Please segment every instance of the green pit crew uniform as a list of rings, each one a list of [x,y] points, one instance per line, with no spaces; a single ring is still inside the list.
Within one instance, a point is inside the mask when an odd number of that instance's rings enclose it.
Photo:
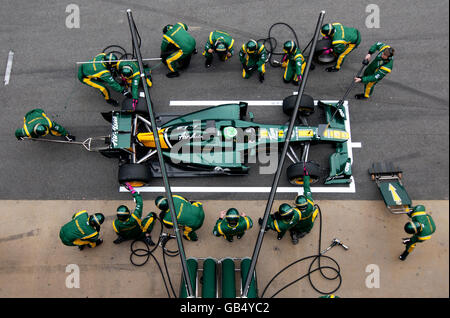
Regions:
[[[260,74],[265,75],[265,65],[267,58],[267,52],[263,44],[257,43],[256,53],[247,53],[247,44],[243,44],[240,50],[239,55],[240,61],[243,66],[242,76],[246,79],[250,78],[256,68]]]
[[[205,216],[204,210],[201,202],[190,202],[185,198],[181,196],[177,195],[173,195],[173,201],[176,212],[178,225],[183,228],[183,237],[188,240],[197,241],[198,239],[197,234],[194,232],[202,226]],[[171,228],[173,225],[171,214],[169,208],[165,211],[161,211],[160,218],[167,227]]]
[[[99,240],[99,233],[94,227],[89,224],[89,216],[87,210],[83,210],[73,215],[72,220],[63,226],[60,231],[59,235],[61,240],[64,245],[69,246],[81,246],[88,245],[92,248],[96,246]]]
[[[392,72],[393,66],[393,55],[386,60],[381,57],[385,49],[390,48],[390,46],[385,44],[381,42],[377,42],[369,49],[369,54],[374,54],[377,50],[379,52],[375,59],[371,62],[365,70],[361,79],[361,82],[365,84],[364,93],[364,97],[368,98],[372,95],[375,85],[388,74]]]
[[[232,55],[234,54],[234,49],[233,47],[234,43],[234,39],[228,33],[221,31],[215,30],[210,33],[209,38],[205,45],[205,49],[203,53],[203,57],[204,56],[208,59],[212,60],[213,56],[213,53],[209,53],[208,50],[211,49],[215,50],[215,45],[218,41],[222,41],[226,47],[228,52]],[[226,54],[222,54],[224,55],[219,55],[219,57],[222,61],[226,61],[228,58]]]
[[[142,83],[140,75],[139,67],[137,62],[129,61],[119,61],[116,66],[118,71],[122,76],[129,87],[131,87],[132,99],[139,99],[139,85]],[[146,82],[148,87],[152,86],[151,72],[149,68],[143,68],[146,75]],[[132,70],[132,75],[126,78],[122,73],[122,71],[127,68]]]
[[[21,138],[25,137],[36,138],[47,135],[49,133],[55,136],[68,136],[68,132],[62,126],[55,122],[50,120],[48,116],[44,112],[42,109],[33,109],[26,114],[24,118],[24,124],[23,128],[15,130],[15,134],[16,138]],[[44,126],[46,131],[43,135],[39,135],[35,133],[34,128],[38,125]]]
[[[115,81],[109,69],[107,68],[105,59],[106,55],[105,53],[101,53],[94,57],[93,61],[98,63],[89,63],[80,65],[78,72],[78,77],[79,81],[87,85],[95,88],[99,90],[104,96],[105,100],[110,100],[110,94],[106,84],[111,87],[115,91],[123,94],[126,89],[121,85]]]
[[[298,223],[301,218],[301,214],[300,210],[296,208],[292,208],[294,213],[290,220],[285,220],[276,217],[276,213],[274,214],[269,215],[266,228],[273,230],[277,232],[278,232],[278,239],[281,240],[282,238],[288,230],[290,230]]]
[[[299,48],[296,48],[295,52],[293,53],[286,54],[283,60],[282,66],[285,70],[283,77],[284,82],[288,83],[293,80],[295,83],[299,83],[299,76],[301,80],[306,65],[304,57],[301,52]]]
[[[157,215],[153,212],[150,212],[145,218],[141,220],[143,207],[143,200],[141,196],[138,192],[132,193],[134,200],[136,204],[135,209],[127,220],[123,221],[116,219],[113,222],[113,228],[117,235],[121,237],[126,240],[133,239],[141,239],[145,238],[146,233],[150,234],[154,226]]]
[[[422,225],[420,230],[410,238],[406,244],[406,248],[403,254],[404,258],[413,251],[417,243],[421,243],[427,240],[431,239],[432,234],[436,231],[436,226],[432,217],[424,211],[415,211],[407,214],[411,219],[411,221],[420,223]]]
[[[161,56],[165,62],[171,72],[176,72],[180,69],[189,66],[190,59],[195,50],[196,44],[195,40],[187,31],[188,28],[186,24],[179,22],[171,28],[163,35],[163,39],[161,45]]]
[[[333,53],[337,56],[337,60],[335,68],[339,70],[348,54],[359,46],[361,39],[360,33],[357,29],[345,26],[340,23],[333,23],[333,25],[335,32],[332,36],[332,41]]]
[[[226,219],[219,218],[217,221],[213,230],[213,234],[218,237],[223,236],[227,240],[231,242],[233,240],[233,236],[237,236],[238,240],[244,236],[246,230],[252,228],[253,223],[250,217],[246,216],[240,216],[237,225],[233,227],[228,223]]]
[[[301,218],[297,223],[292,229],[293,232],[300,237],[302,237],[311,231],[313,227],[314,223],[319,211],[315,205],[312,196],[310,185],[310,177],[311,176],[307,175],[303,177],[304,196],[306,197],[308,203],[307,208],[303,211],[301,211]]]

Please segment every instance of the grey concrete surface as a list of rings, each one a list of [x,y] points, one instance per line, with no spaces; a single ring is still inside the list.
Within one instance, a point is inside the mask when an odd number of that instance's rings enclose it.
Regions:
[[[111,223],[115,215],[115,208],[122,203],[131,206],[130,200],[114,201],[94,201],[90,200],[74,201],[20,201],[9,200],[1,202],[0,211],[3,220],[0,224],[0,298],[21,297],[45,298],[73,297],[166,298],[167,296],[157,265],[152,259],[143,267],[135,267],[130,262],[130,241],[117,246],[111,242],[116,238]],[[320,205],[323,217],[322,249],[326,248],[335,236],[349,246],[349,251],[336,246],[325,255],[332,257],[339,263],[343,280],[340,289],[334,294],[346,298],[440,298],[449,297],[448,201],[421,201],[435,220],[437,229],[431,240],[418,245],[404,263],[397,258],[404,249],[400,239],[407,236],[403,229],[408,217],[401,215],[394,215],[388,212],[381,201],[337,201],[321,200],[316,202]],[[230,201],[204,201],[206,218],[203,225],[197,232],[200,240],[194,243],[183,240],[187,258],[213,257],[217,259],[228,257],[251,257],[258,232],[257,219],[264,213],[265,201],[235,201],[233,206],[244,212],[253,219],[255,224],[242,239],[229,244],[225,239],[214,237],[212,231],[220,210],[230,208]],[[317,220],[311,233],[301,239],[298,245],[292,246],[288,235],[281,241],[277,241],[275,232],[266,232],[256,269],[259,291],[259,297],[272,276],[292,262],[303,257],[316,254],[318,249],[319,220]],[[107,216],[100,233],[105,241],[100,247],[80,251],[75,247],[64,246],[60,241],[58,235],[60,227],[68,221],[74,213],[85,208],[91,213],[102,212]],[[294,266],[278,277],[268,289],[264,297],[270,297],[283,286],[306,273],[309,261]],[[277,297],[314,298],[320,296],[305,279],[280,293]],[[172,283],[178,295],[181,269],[179,257],[168,258],[167,263]],[[74,272],[66,271],[68,264],[76,264],[80,270],[80,288],[66,288],[66,280]],[[311,276],[317,287],[324,291],[330,291],[337,287],[337,281],[326,281],[316,273]],[[368,270],[375,264],[379,270],[379,288],[367,288],[366,281],[372,272]],[[145,200],[144,211],[148,212],[155,209],[153,202]],[[161,248],[154,253],[163,268]],[[169,249],[176,249],[174,240],[168,243]],[[330,265],[325,259],[321,265]],[[156,225],[153,234],[160,230]],[[275,201],[275,207],[283,202]]]
[[[0,72],[4,73],[8,51],[15,51],[13,66],[9,85],[0,87],[3,113],[0,119],[0,145],[2,149],[0,199],[118,199],[125,196],[117,193],[117,163],[74,146],[19,143],[13,137],[14,130],[21,125],[24,114],[33,107],[42,107],[53,118],[69,129],[79,140],[108,133],[108,125],[98,113],[111,109],[96,91],[78,82],[76,62],[88,60],[108,45],[117,44],[131,50],[130,36],[125,10],[131,8],[142,38],[142,51],[145,57],[158,57],[162,26],[182,20],[189,25],[200,52],[210,31],[216,29],[227,30],[236,38],[236,50],[250,38],[265,38],[271,24],[282,21],[290,24],[297,33],[302,48],[310,40],[320,10],[326,10],[325,21],[336,21],[358,28],[363,36],[361,46],[348,57],[341,72],[328,74],[321,65],[311,72],[305,92],[317,99],[340,99],[369,47],[376,41],[385,41],[397,49],[393,72],[378,85],[372,100],[361,102],[350,98],[352,139],[362,143],[362,148],[354,150],[355,160],[353,168],[357,193],[342,195],[318,194],[319,199],[378,200],[379,196],[376,189],[367,177],[367,170],[373,161],[392,160],[404,169],[406,187],[414,199],[448,199],[448,144],[449,113],[448,108],[448,1],[374,1],[380,7],[380,29],[368,29],[365,25],[367,4],[356,0],[306,2],[286,1],[204,1],[196,0],[187,2],[169,1],[78,1],[81,21],[79,30],[65,28],[67,2],[45,1],[4,0],[0,14]],[[196,110],[202,107],[168,107],[170,100],[228,100],[232,99],[281,100],[296,88],[282,82],[280,69],[268,68],[265,82],[261,86],[256,78],[243,81],[237,55],[225,64],[214,63],[211,69],[204,69],[203,57],[199,54],[193,58],[190,68],[177,79],[166,79],[164,66],[153,70],[154,84],[151,93],[156,112],[183,113]],[[260,175],[253,166],[250,178],[173,179],[172,184],[200,186],[271,185],[273,175]],[[278,107],[250,107],[259,122],[282,122],[287,120]],[[276,28],[273,34],[281,44],[290,35],[288,29]],[[264,199],[266,195],[248,194],[232,197],[236,199]],[[327,162],[321,151],[311,152],[311,159]],[[203,199],[223,199],[215,194],[201,193]],[[284,177],[279,185],[288,185]]]

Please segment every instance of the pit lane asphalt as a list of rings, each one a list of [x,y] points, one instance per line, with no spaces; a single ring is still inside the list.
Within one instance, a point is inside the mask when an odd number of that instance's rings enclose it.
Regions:
[[[42,107],[50,117],[64,126],[81,141],[88,137],[106,135],[109,131],[108,125],[99,114],[111,108],[95,90],[78,82],[76,62],[88,60],[108,45],[119,44],[131,50],[130,36],[125,10],[131,8],[142,38],[143,57],[158,57],[162,28],[165,24],[183,21],[190,27],[200,53],[211,30],[218,29],[229,31],[235,39],[235,57],[222,65],[215,61],[210,69],[204,69],[204,58],[199,54],[193,57],[190,68],[177,79],[165,78],[166,68],[161,66],[153,71],[154,85],[150,91],[156,112],[183,113],[197,110],[202,107],[168,107],[170,100],[280,100],[292,93],[297,87],[282,83],[282,70],[267,66],[266,81],[261,85],[255,76],[248,80],[242,79],[238,56],[239,47],[250,38],[265,38],[271,24],[282,21],[288,23],[296,30],[302,48],[310,40],[320,10],[326,10],[325,22],[338,21],[361,30],[362,42],[358,49],[349,55],[340,72],[328,74],[321,65],[310,73],[305,92],[317,99],[337,100],[342,96],[370,46],[377,41],[383,41],[396,48],[394,69],[375,89],[374,97],[368,101],[356,101],[351,96],[362,91],[362,85],[353,90],[349,98],[352,140],[363,144],[361,149],[354,149],[353,173],[356,181],[356,194],[316,194],[316,199],[380,200],[380,194],[366,172],[372,162],[390,160],[403,168],[405,188],[414,200],[435,199],[448,199],[449,152],[448,70],[448,1],[375,1],[380,9],[381,28],[366,29],[366,4],[358,1],[316,1],[299,5],[294,1],[226,1],[190,1],[182,7],[178,2],[156,1],[79,1],[81,21],[79,29],[66,29],[66,3],[39,0],[31,2],[6,0],[2,2],[0,41],[0,70],[4,73],[9,50],[15,51],[10,84],[0,87],[3,113],[0,119],[0,144],[2,151],[0,166],[0,199],[24,200],[97,199],[121,199],[128,195],[118,193],[117,162],[87,151],[78,146],[16,141],[13,131],[21,126],[24,114],[32,108]],[[271,186],[273,175],[258,175],[258,167],[254,165],[250,176],[185,179],[171,179],[171,186]],[[287,119],[279,107],[255,107],[248,107],[255,115],[255,121],[263,123],[284,123]],[[268,194],[199,194],[185,196],[200,199],[264,199]],[[321,151],[311,149],[311,158],[326,163]],[[280,46],[287,37],[281,34],[284,28],[274,33]],[[288,186],[284,175],[279,186]],[[161,179],[151,185],[162,186]],[[144,198],[150,199],[154,194],[144,194]],[[277,198],[292,197],[279,194]]]

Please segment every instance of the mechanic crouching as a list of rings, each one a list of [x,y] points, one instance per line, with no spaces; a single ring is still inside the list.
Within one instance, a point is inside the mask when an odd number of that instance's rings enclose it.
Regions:
[[[75,141],[75,136],[69,134],[64,127],[53,121],[46,115],[42,109],[33,109],[26,114],[24,118],[24,123],[23,128],[15,130],[15,136],[18,140],[22,140],[25,138],[37,138],[45,136],[49,133],[55,136],[61,136],[65,137],[69,141]]]
[[[102,213],[96,213],[93,215],[89,216],[87,211],[83,210],[73,215],[72,220],[64,225],[61,229],[59,235],[63,244],[67,246],[77,246],[82,251],[86,245],[93,248],[103,243],[103,239],[99,238],[100,226],[104,221],[105,217]]]
[[[192,55],[197,53],[195,39],[187,32],[189,27],[185,24],[180,22],[174,25],[167,24],[163,29],[163,37],[161,45],[161,54],[162,62],[166,64],[170,71],[170,72],[165,75],[170,78],[177,77],[180,75],[178,70],[187,68],[189,66]]]
[[[226,211],[221,211],[219,217],[213,230],[213,234],[218,237],[223,236],[228,242],[233,242],[233,237],[236,236],[239,240],[244,236],[245,232],[250,229],[253,225],[251,218],[246,216],[245,213],[240,213],[236,208],[231,208]]]
[[[128,183],[124,185],[131,193],[136,204],[133,213],[131,213],[128,207],[124,205],[120,205],[117,209],[117,219],[113,223],[113,228],[118,237],[114,242],[115,244],[119,244],[127,240],[143,240],[150,246],[154,246],[155,244],[152,240],[150,234],[153,228],[157,216],[155,212],[150,212],[145,218],[141,220],[143,207],[143,200],[140,194]]]
[[[239,55],[240,61],[243,67],[242,75],[244,79],[248,79],[252,75],[255,70],[258,72],[259,77],[259,81],[262,83],[264,80],[265,68],[265,64],[267,60],[267,52],[263,44],[259,44],[253,39],[244,44],[243,44],[240,50]]]
[[[205,45],[205,49],[203,53],[206,59],[205,62],[205,67],[208,68],[212,65],[212,62],[214,53],[218,55],[219,60],[223,61],[223,62],[231,58],[234,53],[234,47],[233,49],[234,40],[228,33],[221,31],[216,30],[211,32],[208,40]]]
[[[286,203],[282,203],[279,208],[278,211],[270,215],[269,216],[266,228],[265,230],[270,229],[278,233],[277,237],[278,241],[282,239],[287,231],[292,229],[298,222],[301,218],[301,212],[297,208],[293,207]],[[258,221],[259,225],[262,225],[263,220],[260,218]],[[299,240],[295,241],[292,239],[292,244],[297,244]]]
[[[183,229],[183,237],[190,241],[197,241],[199,236],[194,232],[202,226],[205,216],[205,214],[201,202],[194,201],[190,201],[183,197],[178,195],[173,195],[173,201],[179,227]],[[173,228],[173,223],[167,198],[159,195],[155,200],[155,204],[161,211],[159,217],[167,228]]]

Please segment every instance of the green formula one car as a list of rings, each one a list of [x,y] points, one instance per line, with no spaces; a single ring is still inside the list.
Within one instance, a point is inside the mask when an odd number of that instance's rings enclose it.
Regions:
[[[157,116],[158,134],[166,164],[169,177],[184,177],[222,175],[246,175],[249,170],[248,163],[253,162],[258,152],[266,151],[276,144],[284,143],[288,126],[255,123],[253,114],[247,111],[247,103],[242,102],[238,104],[229,104],[216,106],[179,116]],[[331,143],[335,145],[335,152],[329,157],[330,173],[324,184],[351,183],[351,159],[348,155],[349,133],[346,129],[346,116],[343,108],[336,108],[336,104],[325,104],[319,101],[318,105],[324,108],[327,123],[316,127],[309,126],[305,118],[317,108],[312,97],[304,95],[300,103],[299,114],[300,123],[294,127],[291,144],[301,144],[302,152],[300,160],[291,147],[288,156],[293,162],[287,169],[287,177],[292,184],[302,184],[305,164],[313,183],[318,181],[321,175],[319,166],[315,163],[307,160],[310,144],[318,143]],[[141,186],[150,182],[152,178],[161,177],[155,142],[147,112],[145,100],[140,100],[135,110],[132,110],[131,100],[124,100],[122,110],[101,114],[113,125],[107,148],[100,151],[105,156],[119,158],[119,183],[129,182],[135,186]],[[283,100],[283,109],[286,114],[290,114],[295,106],[296,95],[292,95]]]

